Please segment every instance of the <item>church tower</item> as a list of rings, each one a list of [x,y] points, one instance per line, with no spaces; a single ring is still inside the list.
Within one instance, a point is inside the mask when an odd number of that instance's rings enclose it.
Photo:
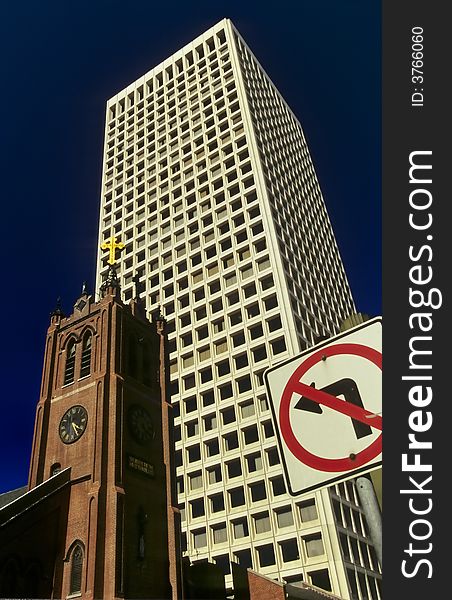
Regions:
[[[111,266],[98,303],[84,289],[69,318],[58,307],[52,314],[46,341],[41,391],[37,409],[29,477],[29,489],[35,488],[59,472],[70,468],[70,491],[65,532],[54,571],[53,597],[65,598],[74,595],[87,599],[102,598],[180,598],[179,517],[174,500],[171,431],[171,407],[166,398],[166,380],[165,320],[158,312],[149,323],[138,298],[125,305],[121,300],[112,251]]]

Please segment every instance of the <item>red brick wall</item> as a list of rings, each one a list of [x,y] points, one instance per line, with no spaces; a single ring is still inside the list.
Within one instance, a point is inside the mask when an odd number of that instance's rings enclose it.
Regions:
[[[165,392],[164,329],[148,322],[132,305],[132,310],[108,292],[99,303],[88,300],[83,308],[66,318],[54,316],[48,331],[40,399],[38,405],[30,472],[29,486],[33,488],[49,477],[52,464],[59,463],[62,469],[71,466],[71,488],[67,511],[67,528],[65,539],[60,540],[62,556],[68,558],[68,551],[75,540],[81,540],[85,549],[84,566],[82,580],[82,597],[86,599],[126,597],[166,598],[171,595],[169,587],[171,581],[173,599],[180,598],[180,580],[178,511],[171,485],[171,444],[168,434],[168,406]],[[63,444],[59,436],[59,423],[66,410],[77,403],[83,405],[88,413],[87,429],[79,440],[70,444]],[[131,404],[141,405],[151,414],[155,429],[155,437],[144,445],[137,442],[130,433],[127,416]],[[93,332],[90,376],[80,378],[81,340],[87,327]],[[64,370],[66,359],[66,342],[72,335],[77,341],[75,377],[73,383],[64,386]],[[128,467],[127,454],[154,466],[154,474],[148,477]],[[132,340],[136,345],[138,375],[130,376],[128,356]],[[62,578],[62,597],[69,592],[70,562],[64,562]],[[138,557],[139,537],[143,533],[145,537],[145,555]],[[144,344],[149,352],[145,361]]]
[[[284,586],[280,583],[254,572],[250,570],[248,572],[248,577],[250,600],[285,600]]]

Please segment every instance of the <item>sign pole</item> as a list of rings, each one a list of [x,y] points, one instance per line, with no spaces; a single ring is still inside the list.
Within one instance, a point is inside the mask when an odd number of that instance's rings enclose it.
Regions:
[[[380,509],[373,485],[371,480],[365,477],[358,477],[356,480],[356,485],[359,498],[370,532],[370,536],[376,552],[381,567],[382,565],[382,522]]]
[[[381,567],[382,567],[382,521],[380,508],[373,484],[372,480],[365,477],[358,477],[356,480],[356,485],[359,498],[370,532],[370,536],[373,544]],[[364,320],[360,314],[350,316],[343,322],[341,327],[341,331],[345,331],[351,328],[357,321]]]

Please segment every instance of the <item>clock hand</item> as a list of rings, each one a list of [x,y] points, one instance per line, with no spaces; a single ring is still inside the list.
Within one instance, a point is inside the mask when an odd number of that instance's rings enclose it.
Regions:
[[[71,424],[75,432],[76,433],[77,433],[77,429],[81,429],[80,428],[76,423],[72,422]]]

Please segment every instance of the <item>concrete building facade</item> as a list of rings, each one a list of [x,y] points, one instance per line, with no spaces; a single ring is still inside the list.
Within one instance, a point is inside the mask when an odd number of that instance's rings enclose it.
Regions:
[[[178,500],[183,522],[182,548],[191,561],[212,561],[223,567],[227,586],[232,587],[231,561],[289,583],[303,580],[347,598],[380,598],[380,571],[352,481],[297,498],[288,496],[262,377],[266,368],[311,346],[317,338],[337,332],[340,324],[355,308],[301,125],[229,19],[223,20],[107,101],[99,242],[107,241],[113,234],[125,244],[119,275],[126,302],[135,295],[135,285],[149,312],[161,307],[167,321],[170,357],[171,401],[174,410]],[[105,255],[98,253],[97,290],[109,270]]]

